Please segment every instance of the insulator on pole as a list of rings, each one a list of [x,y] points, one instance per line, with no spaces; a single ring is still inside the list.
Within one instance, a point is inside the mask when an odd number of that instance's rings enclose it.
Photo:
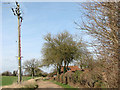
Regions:
[[[17,2],[16,3],[16,4],[19,8],[19,3]]]
[[[17,10],[14,11],[17,13]]]
[[[16,16],[15,12],[14,15]]]
[[[13,12],[14,15],[16,16],[15,12],[13,8],[11,8]]]
[[[15,11],[13,10],[15,9],[11,8],[13,12]]]
[[[18,2],[16,2],[17,7],[18,6]]]

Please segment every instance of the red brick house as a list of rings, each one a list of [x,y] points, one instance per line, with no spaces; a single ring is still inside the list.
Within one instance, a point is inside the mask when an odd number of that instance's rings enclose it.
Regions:
[[[78,70],[82,70],[77,66],[68,66],[67,72],[74,72]],[[61,68],[61,75],[63,73],[64,69],[63,65]],[[57,71],[55,74],[54,72],[54,77],[57,76]]]
[[[68,66],[67,72],[74,72],[78,70],[82,70],[77,66]],[[61,73],[63,73],[64,67],[62,65],[61,69]]]

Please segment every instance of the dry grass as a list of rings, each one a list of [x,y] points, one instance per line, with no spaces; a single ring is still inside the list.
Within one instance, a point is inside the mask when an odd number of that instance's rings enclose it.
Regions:
[[[6,86],[1,87],[4,88],[37,88],[37,82],[36,84],[35,79],[30,79],[30,80],[22,82],[21,84],[14,83],[14,84]]]

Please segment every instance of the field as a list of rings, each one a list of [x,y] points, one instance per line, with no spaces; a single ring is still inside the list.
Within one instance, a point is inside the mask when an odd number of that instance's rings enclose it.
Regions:
[[[13,83],[17,82],[18,77],[16,76],[2,76],[2,86],[9,85],[13,84]],[[22,79],[23,81],[31,79],[32,77],[23,76]]]

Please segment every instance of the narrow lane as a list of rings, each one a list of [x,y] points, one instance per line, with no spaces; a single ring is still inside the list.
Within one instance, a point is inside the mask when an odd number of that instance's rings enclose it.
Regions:
[[[62,87],[53,83],[49,81],[38,80],[37,82],[38,86],[38,88],[62,88]],[[37,90],[37,89],[36,88],[36,90]]]

